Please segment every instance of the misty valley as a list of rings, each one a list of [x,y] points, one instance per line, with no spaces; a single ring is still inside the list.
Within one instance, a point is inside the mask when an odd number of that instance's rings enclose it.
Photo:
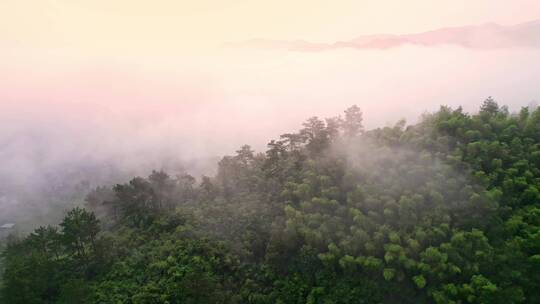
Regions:
[[[115,169],[114,164],[79,168],[73,172],[87,172],[82,177],[71,172],[61,175],[63,188],[47,189],[56,181],[44,178],[37,187],[48,190],[38,195],[23,187],[18,190],[18,199],[36,202],[18,213],[1,215],[0,303],[12,304],[71,303],[251,303],[255,304],[286,303],[540,303],[540,107],[531,105],[514,112],[489,97],[475,113],[467,113],[460,107],[441,106],[437,112],[423,114],[416,123],[408,124],[403,120],[385,127],[366,129],[363,124],[363,114],[359,106],[351,106],[338,116],[322,119],[314,116],[302,123],[300,129],[269,141],[266,150],[258,152],[248,145],[240,146],[234,155],[221,156],[214,171],[201,164],[181,165],[173,161],[169,171],[153,168],[147,175]],[[47,211],[36,212],[39,201],[50,201]],[[91,182],[79,183],[89,176],[93,177]],[[45,221],[51,225],[32,226]]]

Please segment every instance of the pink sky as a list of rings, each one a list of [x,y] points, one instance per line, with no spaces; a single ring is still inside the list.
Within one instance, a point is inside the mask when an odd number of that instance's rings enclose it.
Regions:
[[[56,160],[78,151],[86,155],[159,155],[157,151],[186,157],[231,153],[241,144],[250,143],[261,150],[270,139],[298,128],[303,120],[312,115],[333,116],[355,102],[364,110],[368,127],[382,126],[404,117],[411,120],[425,111],[435,110],[440,104],[464,105],[471,111],[489,94],[516,108],[539,99],[540,55],[537,49],[479,51],[453,47],[422,48],[407,46],[391,51],[358,51],[342,50],[319,54],[227,49],[220,46],[226,42],[257,38],[321,41],[347,40],[363,34],[388,33],[398,34],[419,32],[443,27],[496,22],[507,26],[540,18],[540,2],[495,0],[457,1],[412,0],[406,1],[235,1],[33,0],[2,0],[0,7],[0,140],[26,133],[41,134],[52,145],[46,149]],[[27,146],[28,150],[44,150],[42,146]]]
[[[3,0],[0,4],[0,32],[3,38],[2,44],[8,46],[38,48],[69,48],[82,55],[106,54],[156,54],[184,52],[188,49],[198,50],[224,42],[253,38],[327,40],[344,40],[359,35],[385,32],[399,34],[422,31],[447,26],[495,22],[503,24],[513,24],[539,18],[540,2],[533,0],[474,0],[437,1],[429,0],[390,1],[386,0],[343,0],[339,1],[305,0],[289,1],[285,0],[267,1],[227,0],[219,1],[201,0],[197,1],[159,0],[154,1],[128,0]]]
[[[447,45],[424,47],[407,44],[388,50],[357,50],[345,48],[322,52],[300,52],[231,48],[224,47],[225,43],[259,38],[292,41],[299,39],[314,42],[346,41],[365,34],[409,34],[453,26],[478,25],[489,22],[511,25],[540,19],[540,0],[393,0],[276,0],[272,1],[254,0],[0,0],[0,186],[0,213],[5,216],[24,204],[18,193],[32,194],[41,203],[43,189],[48,192],[52,185],[78,183],[72,176],[97,175],[95,182],[112,183],[98,176],[117,171],[133,174],[146,174],[151,169],[171,169],[170,162],[200,159],[205,161],[190,163],[189,171],[195,175],[208,173],[208,158],[232,153],[245,143],[250,144],[258,151],[264,151],[266,143],[283,133],[296,131],[309,116],[329,117],[337,115],[354,103],[364,110],[365,125],[370,128],[392,124],[403,117],[413,124],[424,111],[435,111],[441,104],[463,107],[472,112],[490,95],[513,110],[540,100],[540,47],[503,48],[489,50]],[[31,203],[28,208],[36,215],[41,210]]]

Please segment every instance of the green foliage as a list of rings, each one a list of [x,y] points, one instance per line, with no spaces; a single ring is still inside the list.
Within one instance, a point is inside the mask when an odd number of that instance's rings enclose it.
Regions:
[[[80,299],[78,303],[83,303],[91,291],[83,285],[73,283],[95,279],[97,273],[106,269],[108,264],[106,257],[107,248],[106,239],[97,236],[100,230],[98,222],[93,213],[80,208],[76,208],[68,212],[60,226],[60,231],[55,227],[40,227],[23,240],[14,240],[8,244],[4,254],[6,265],[2,290],[3,300],[9,303],[73,303],[75,295]]]
[[[89,194],[86,206],[94,212],[79,208],[69,211],[58,227],[41,227],[24,239],[12,241],[4,251],[5,269],[0,298],[7,303],[426,303],[540,303],[540,109],[526,108],[513,115],[489,97],[474,116],[446,106],[425,117],[417,125],[407,126],[403,120],[391,127],[365,131],[362,125],[362,113],[356,105],[345,111],[345,116],[326,119],[310,118],[299,132],[286,134],[270,142],[266,153],[256,153],[247,145],[221,160],[215,177],[203,177],[198,181],[188,174],[172,178],[163,172],[153,172],[148,178],[136,177],[126,184],[99,188]]]
[[[425,287],[427,282],[423,275],[413,276],[413,280],[417,287],[421,289]]]

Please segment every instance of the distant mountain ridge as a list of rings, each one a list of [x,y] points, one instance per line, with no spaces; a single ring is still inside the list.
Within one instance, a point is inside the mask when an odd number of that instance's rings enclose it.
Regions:
[[[495,49],[517,47],[530,47],[535,48],[540,47],[540,19],[533,21],[510,26],[504,26],[494,23],[488,23],[480,25],[455,27],[449,27],[418,33],[397,35],[391,34],[362,35],[350,40],[330,43],[318,43],[301,40],[283,40],[253,39],[244,41],[228,43],[227,46],[234,47],[269,49],[311,52],[345,48],[358,49],[390,49],[405,45],[418,45],[427,47],[445,45],[452,45],[476,49]]]

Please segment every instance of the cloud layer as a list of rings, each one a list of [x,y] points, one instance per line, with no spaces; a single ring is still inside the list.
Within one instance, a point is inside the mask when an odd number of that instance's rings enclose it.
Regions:
[[[316,43],[303,40],[288,41],[284,40],[277,40],[255,39],[245,41],[228,43],[227,46],[286,50],[308,52],[314,52],[332,50],[344,48],[357,49],[372,49],[379,50],[395,48],[405,45],[414,45],[430,47],[434,46],[451,45],[474,49],[495,49],[519,47],[540,47],[540,19],[530,22],[509,26],[504,26],[492,23],[475,26],[451,27],[418,33],[401,35],[387,34],[364,35],[347,41],[340,41],[332,43]]]

